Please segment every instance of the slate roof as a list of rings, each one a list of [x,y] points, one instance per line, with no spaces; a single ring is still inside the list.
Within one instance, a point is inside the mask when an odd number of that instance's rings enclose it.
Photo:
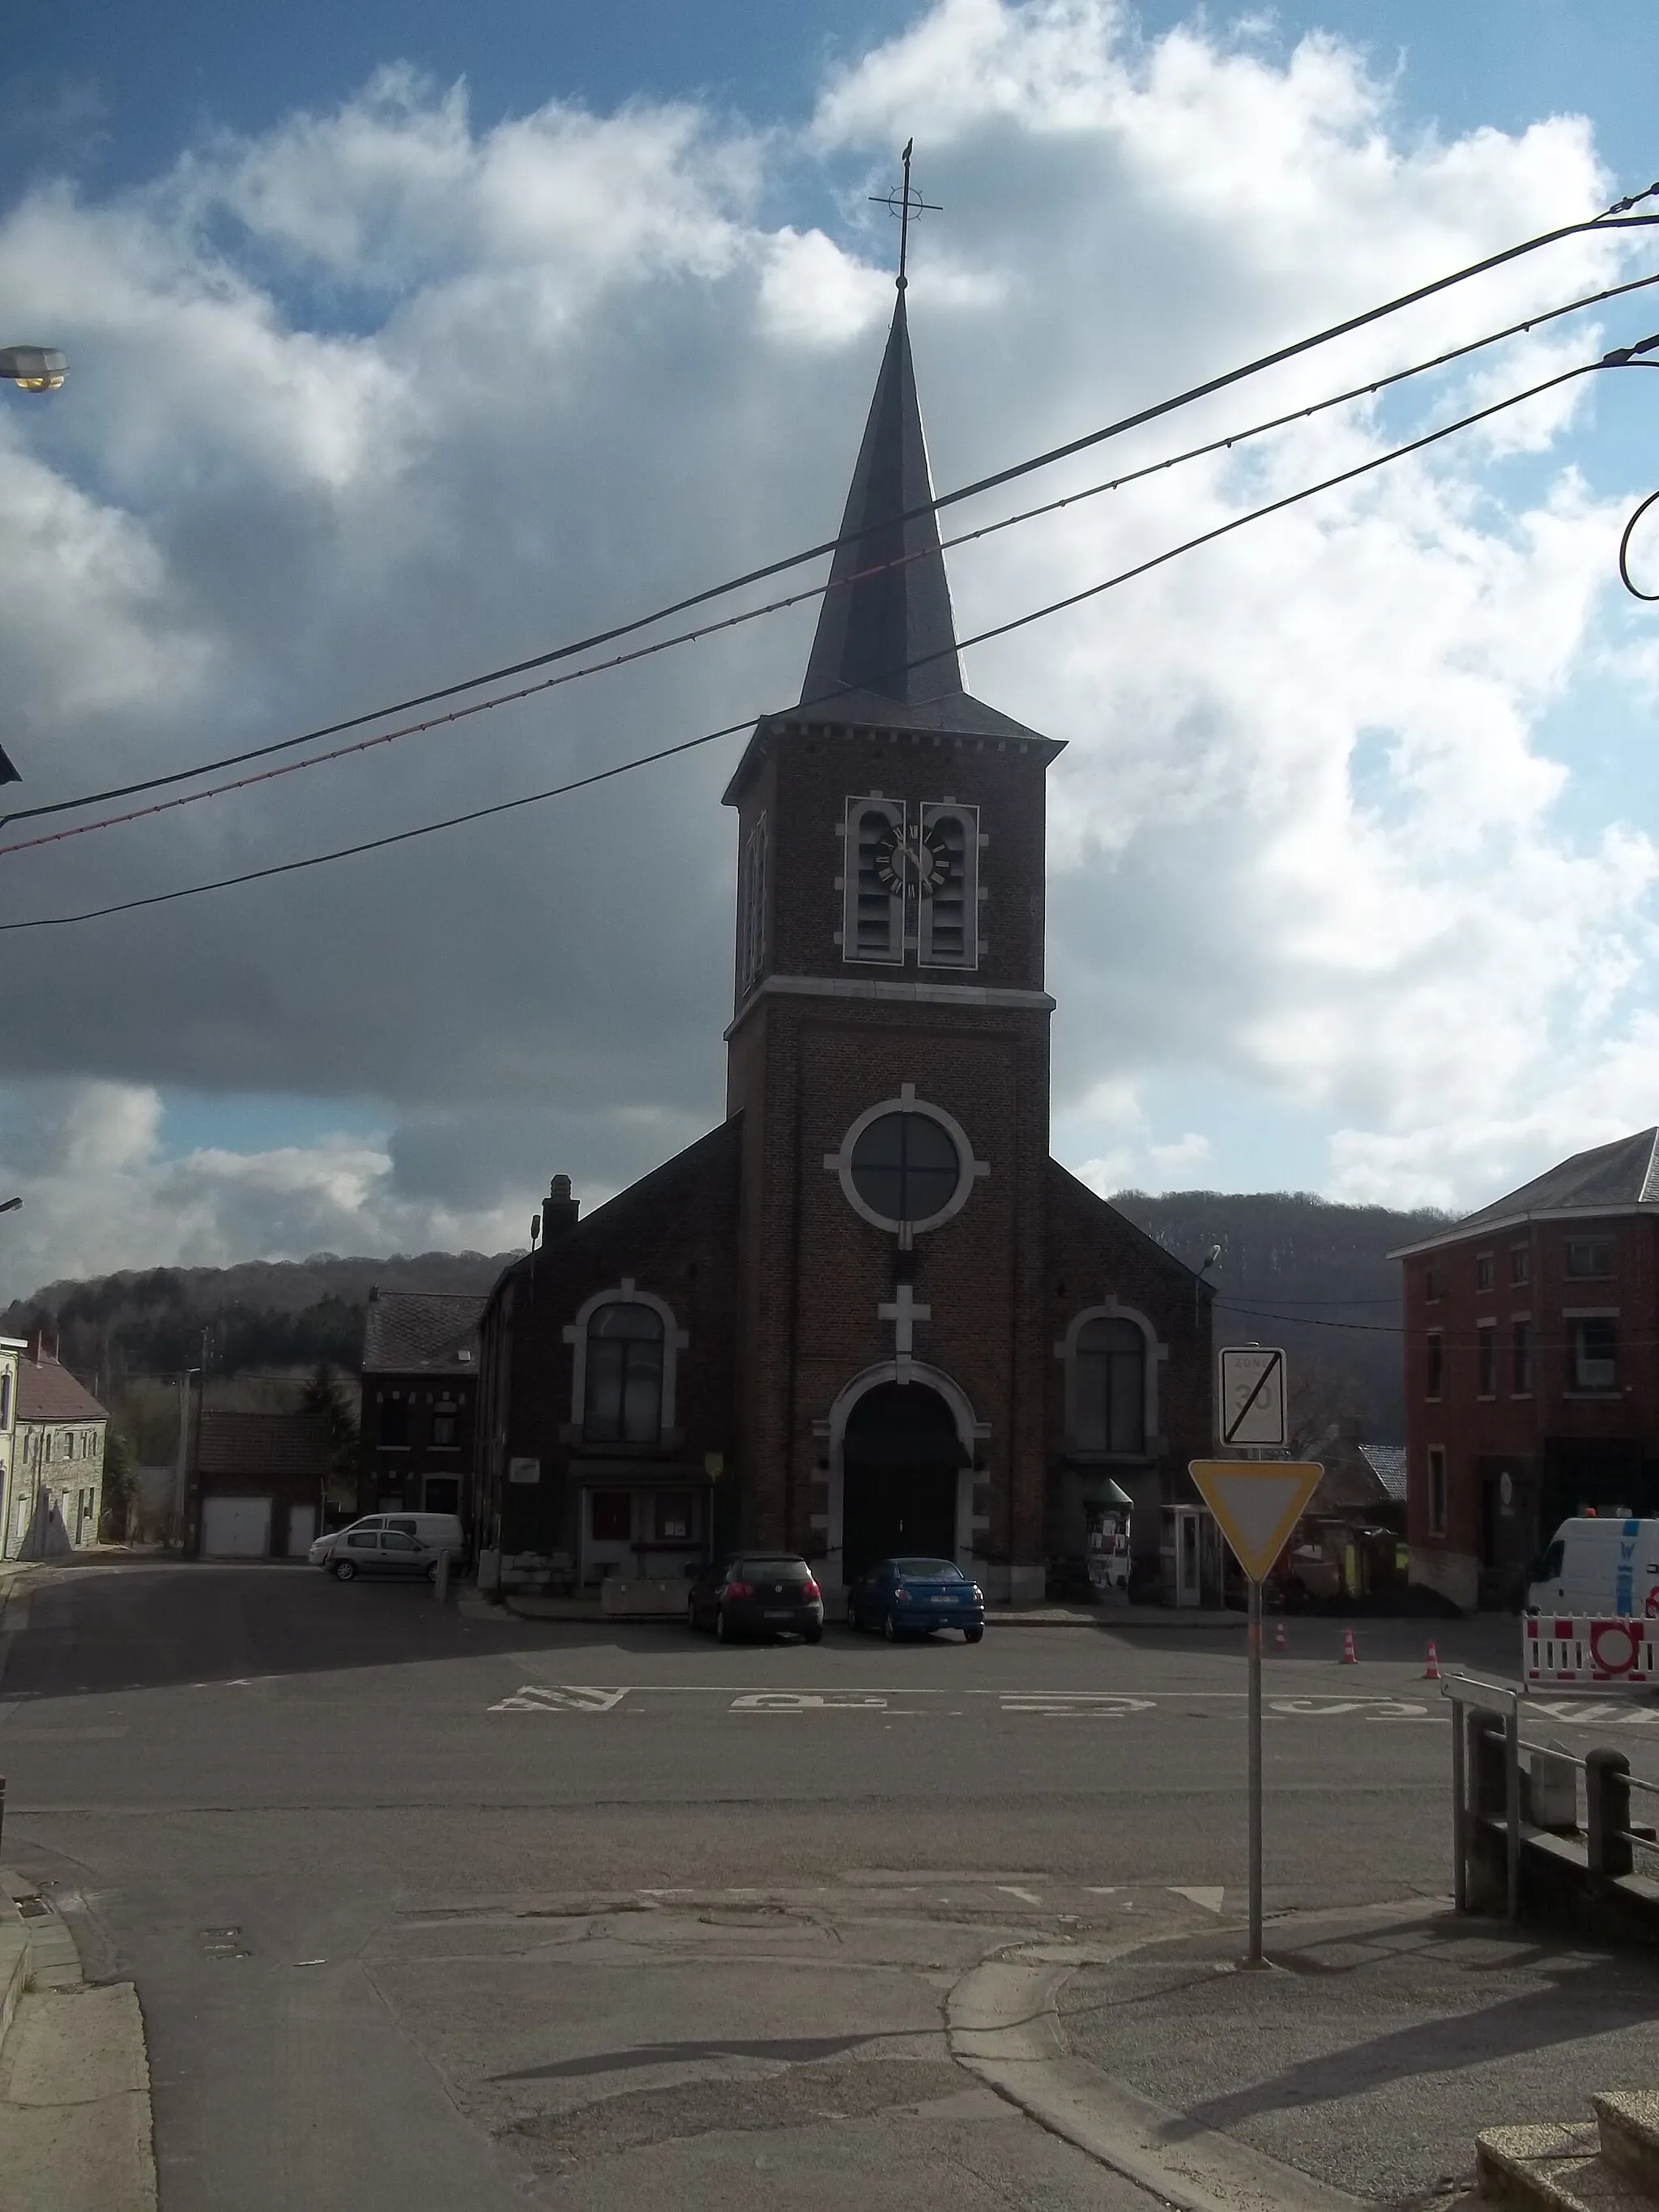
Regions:
[[[1498,1200],[1462,1218],[1440,1234],[1404,1248],[1390,1256],[1401,1257],[1463,1240],[1483,1228],[1541,1215],[1578,1215],[1650,1206],[1659,1210],[1659,1127],[1650,1127],[1634,1134],[1573,1156]]]
[[[327,1425],[310,1415],[205,1409],[200,1413],[197,1454],[198,1468],[202,1475],[280,1476],[325,1476],[333,1470],[332,1449]]]
[[[1407,1496],[1407,1455],[1405,1447],[1360,1443],[1358,1449],[1376,1474],[1383,1490],[1391,1499],[1403,1502]]]
[[[16,1419],[21,1421],[84,1421],[108,1419],[107,1411],[70,1371],[50,1356],[40,1360],[26,1356],[17,1364]]]
[[[478,1331],[488,1298],[483,1294],[379,1291],[371,1294],[366,1312],[362,1371],[438,1373],[461,1376],[477,1374],[478,1368]]]

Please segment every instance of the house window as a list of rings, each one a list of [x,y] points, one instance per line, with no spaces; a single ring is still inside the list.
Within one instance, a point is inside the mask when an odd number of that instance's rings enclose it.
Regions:
[[[764,959],[768,860],[768,830],[766,816],[762,815],[752,828],[745,848],[738,907],[738,962],[740,993],[748,991],[759,979]]]
[[[1482,1324],[1477,1329],[1478,1357],[1478,1395],[1484,1399],[1496,1396],[1497,1357],[1497,1329],[1494,1324]]]
[[[1579,1391],[1605,1391],[1617,1389],[1617,1330],[1615,1319],[1603,1316],[1577,1319],[1572,1324],[1572,1359],[1573,1387]]]
[[[9,1371],[0,1375],[0,1429],[8,1425],[10,1414],[11,1376]]]
[[[409,1401],[398,1395],[382,1398],[380,1407],[380,1446],[396,1449],[406,1448],[409,1442]]]
[[[632,1492],[625,1491],[596,1491],[591,1493],[591,1526],[593,1540],[599,1542],[629,1542],[632,1537]]]
[[[638,1303],[613,1302],[598,1307],[587,1324],[582,1431],[586,1441],[657,1444],[661,1436],[665,1324],[654,1309]]]
[[[457,1417],[453,1409],[439,1408],[432,1417],[430,1443],[434,1449],[447,1449],[454,1447],[457,1440]]]
[[[1476,1263],[1477,1287],[1482,1291],[1491,1290],[1495,1285],[1495,1258],[1492,1254],[1478,1255]]]
[[[1606,1238],[1571,1239],[1566,1245],[1565,1272],[1569,1279],[1582,1279],[1610,1277],[1613,1272],[1612,1240]]]
[[[1512,1323],[1512,1389],[1515,1395],[1529,1395],[1533,1389],[1533,1364],[1532,1326],[1529,1321],[1517,1320]]]
[[[1512,1249],[1510,1255],[1510,1280],[1512,1285],[1522,1286],[1530,1281],[1530,1250],[1528,1246],[1519,1246]]]
[[[1077,1332],[1073,1349],[1073,1442],[1079,1449],[1139,1455],[1146,1449],[1145,1398],[1146,1340],[1140,1328],[1131,1320],[1099,1316],[1085,1322]]]
[[[690,1492],[657,1492],[655,1505],[655,1532],[658,1541],[691,1542],[694,1516],[694,1503]]]
[[[1429,1530],[1431,1534],[1444,1536],[1447,1528],[1447,1486],[1444,1447],[1431,1446],[1427,1450]]]
[[[1427,1335],[1425,1395],[1431,1399],[1438,1399],[1442,1395],[1443,1382],[1443,1337],[1437,1330]]]
[[[1443,1270],[1431,1266],[1425,1273],[1425,1295],[1426,1302],[1437,1302],[1443,1295],[1444,1285]]]

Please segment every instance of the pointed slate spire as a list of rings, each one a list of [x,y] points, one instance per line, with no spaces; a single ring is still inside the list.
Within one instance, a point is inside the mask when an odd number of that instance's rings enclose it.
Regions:
[[[842,526],[843,543],[835,556],[802,693],[803,706],[853,690],[910,705],[962,695],[963,686],[948,586],[936,518],[931,512],[901,523],[896,518],[932,500],[933,494],[908,333],[904,294],[901,289]]]

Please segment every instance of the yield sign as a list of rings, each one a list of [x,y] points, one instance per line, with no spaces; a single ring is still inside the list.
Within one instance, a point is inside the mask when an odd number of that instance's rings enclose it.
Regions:
[[[1320,1463],[1291,1462],[1255,1462],[1231,1460],[1190,1462],[1189,1473],[1249,1579],[1259,1583],[1266,1578],[1314,1493],[1324,1470]]]

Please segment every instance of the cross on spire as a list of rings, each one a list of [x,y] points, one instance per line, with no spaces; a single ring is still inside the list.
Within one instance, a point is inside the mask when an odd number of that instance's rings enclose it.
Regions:
[[[902,152],[902,185],[881,195],[869,195],[872,203],[883,204],[901,221],[901,238],[896,289],[902,295],[907,288],[908,234],[912,216],[926,211],[944,211],[939,204],[927,203],[921,194],[911,188],[911,167],[914,142],[910,138]]]

